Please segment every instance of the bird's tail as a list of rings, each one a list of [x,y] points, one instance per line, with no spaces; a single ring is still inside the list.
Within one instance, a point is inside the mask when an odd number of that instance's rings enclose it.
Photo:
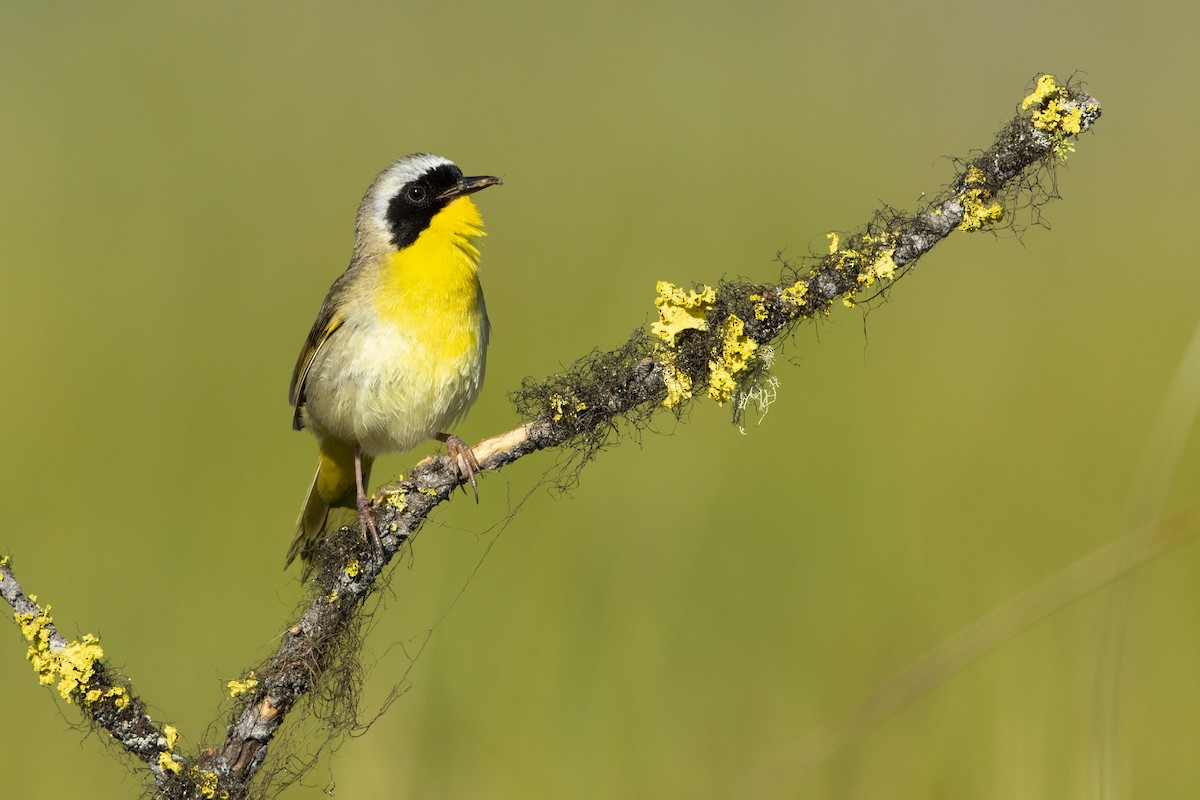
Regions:
[[[352,522],[357,516],[357,496],[354,467],[354,445],[326,439],[321,442],[317,468],[296,524],[296,531],[286,557],[285,570],[299,554],[305,563],[305,572],[307,575],[310,548],[330,530]],[[362,463],[364,485],[368,482],[372,459],[363,455]],[[353,513],[338,513],[342,509]]]

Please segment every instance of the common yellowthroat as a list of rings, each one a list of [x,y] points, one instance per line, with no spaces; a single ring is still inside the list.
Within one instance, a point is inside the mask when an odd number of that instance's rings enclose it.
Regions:
[[[310,547],[329,529],[354,519],[348,512],[330,514],[333,508],[353,511],[377,549],[380,545],[366,488],[373,459],[383,453],[408,450],[429,439],[442,440],[460,472],[465,470],[478,497],[475,473],[479,466],[470,448],[447,430],[474,404],[484,377],[489,325],[478,275],[479,251],[473,241],[484,235],[482,219],[470,195],[502,181],[494,176],[464,177],[460,168],[445,158],[425,153],[404,156],[378,175],[367,191],[357,212],[355,248],[348,268],[331,286],[296,364],[289,393],[295,430],[308,427],[318,438],[319,455],[316,473],[299,517],[285,567],[299,554],[306,558]]]

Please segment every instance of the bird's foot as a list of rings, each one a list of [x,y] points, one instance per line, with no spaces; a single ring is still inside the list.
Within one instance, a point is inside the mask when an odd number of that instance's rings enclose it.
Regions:
[[[376,504],[364,494],[360,494],[357,499],[357,505],[360,526],[378,554],[382,557],[383,553],[383,547],[372,512]]]
[[[450,434],[438,434],[437,438],[446,443],[448,453],[454,465],[456,478],[462,482],[464,474],[471,484],[477,504],[479,499],[476,473],[481,470],[473,450],[468,446],[457,436]]]
[[[367,496],[364,479],[363,456],[361,444],[356,441],[354,451],[354,458],[356,497],[356,503],[359,516],[360,527],[364,531],[382,560],[384,554],[381,540],[372,513],[375,503]]]

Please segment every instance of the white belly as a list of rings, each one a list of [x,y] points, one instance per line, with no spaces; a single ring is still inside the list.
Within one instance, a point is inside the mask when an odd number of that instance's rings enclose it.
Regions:
[[[319,436],[359,443],[366,454],[376,456],[383,453],[408,450],[446,431],[473,405],[483,382],[488,332],[481,296],[477,310],[456,316],[457,329],[433,333],[376,321],[365,325],[349,319],[326,341],[314,358],[305,385],[306,402],[305,420]]]

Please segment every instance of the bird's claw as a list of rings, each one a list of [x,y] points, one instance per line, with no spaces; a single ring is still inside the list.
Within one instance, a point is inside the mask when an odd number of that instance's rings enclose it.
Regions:
[[[479,463],[471,448],[464,443],[460,438],[454,435],[447,435],[445,439],[448,454],[451,458],[457,479],[462,481],[464,472],[473,489],[476,502],[478,503],[479,498],[476,474],[480,469]],[[465,493],[465,484],[461,484],[463,488]]]
[[[357,505],[360,526],[379,555],[383,556],[383,548],[381,539],[372,513],[375,503],[364,495],[360,495],[357,499]]]

